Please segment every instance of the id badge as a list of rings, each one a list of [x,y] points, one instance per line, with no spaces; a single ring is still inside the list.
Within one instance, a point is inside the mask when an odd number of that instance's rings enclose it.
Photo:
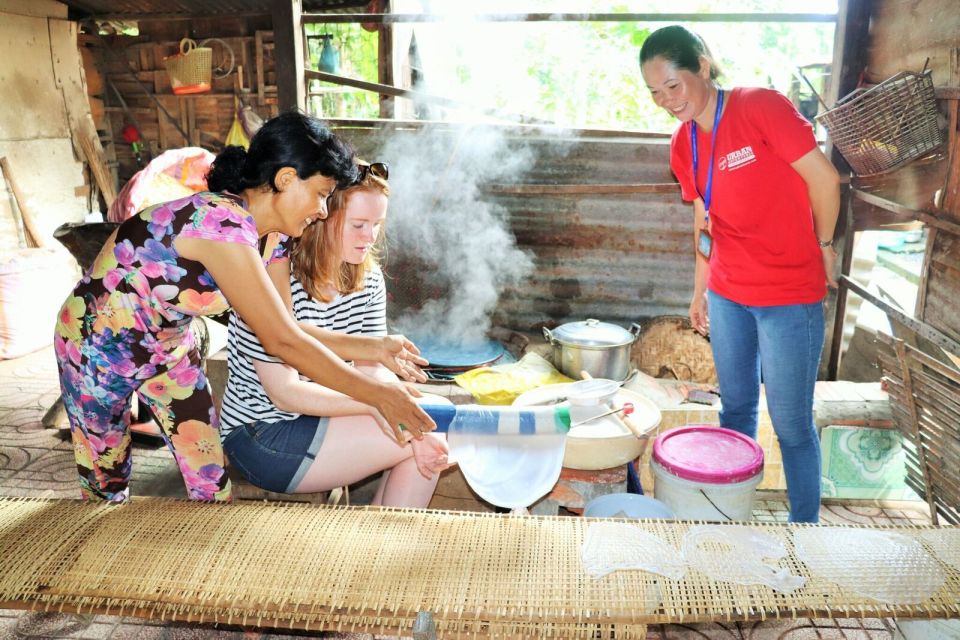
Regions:
[[[697,250],[705,259],[709,260],[712,252],[712,237],[706,229],[700,229],[697,240]]]

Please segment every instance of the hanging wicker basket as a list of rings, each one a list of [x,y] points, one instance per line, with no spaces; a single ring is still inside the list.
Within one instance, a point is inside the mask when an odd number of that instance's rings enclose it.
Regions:
[[[926,155],[940,146],[943,140],[938,124],[934,89],[930,70],[920,74],[906,71],[897,74],[869,89],[858,89],[840,100],[835,107],[819,115],[817,119],[826,129],[837,148],[858,176],[876,175],[896,169],[910,161]]]
[[[164,58],[165,67],[171,82],[173,93],[179,95],[209,92],[211,88],[212,68],[212,48],[197,46],[195,41],[185,37],[180,43],[180,53]]]

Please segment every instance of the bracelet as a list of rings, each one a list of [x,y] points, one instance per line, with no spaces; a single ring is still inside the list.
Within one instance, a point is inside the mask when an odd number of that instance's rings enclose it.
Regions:
[[[820,240],[818,238],[818,243],[820,248],[822,249],[823,248],[832,247],[833,243],[832,239],[826,241]]]

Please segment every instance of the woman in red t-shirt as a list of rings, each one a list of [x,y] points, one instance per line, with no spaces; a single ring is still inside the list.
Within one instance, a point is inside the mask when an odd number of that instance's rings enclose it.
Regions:
[[[719,73],[708,48],[697,35],[678,25],[657,30],[647,38],[640,51],[641,72],[655,102],[682,122],[671,142],[671,167],[681,186],[682,198],[694,203],[695,281],[689,315],[695,329],[710,336],[723,402],[720,425],[756,437],[761,371],[769,413],[781,447],[792,521],[817,522],[820,502],[820,447],[813,419],[813,394],[824,337],[823,301],[827,285],[836,286],[833,274],[836,257],[832,240],[839,209],[839,175],[814,140],[812,127],[784,96],[772,90],[756,88],[722,89],[716,81]]]

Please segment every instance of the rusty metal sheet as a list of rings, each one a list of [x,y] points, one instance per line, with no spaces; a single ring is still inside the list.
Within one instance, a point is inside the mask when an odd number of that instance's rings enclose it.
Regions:
[[[533,257],[534,269],[520,284],[504,288],[493,316],[495,325],[523,331],[537,330],[541,326],[594,317],[623,325],[658,315],[687,313],[693,282],[692,211],[669,186],[674,181],[668,168],[668,140],[608,137],[570,138],[562,136],[533,137],[527,132],[522,140],[532,159],[528,167],[508,177],[498,176],[496,185],[478,184],[479,198],[504,209],[503,221],[519,247]],[[392,318],[409,306],[445,295],[444,288],[421,277],[432,268],[444,268],[429,265],[429,247],[404,247],[392,234],[387,266]],[[385,159],[397,166],[419,159],[383,157],[384,149],[396,149],[399,139],[421,136],[422,124],[416,130],[355,128],[336,129],[367,159]],[[582,192],[530,195],[509,192],[509,185],[583,185]],[[589,185],[665,185],[662,193],[590,193]],[[456,127],[438,126],[438,135],[450,137],[443,148],[453,162],[466,152],[459,147]],[[417,188],[427,193],[440,180],[446,158],[439,159],[436,171],[426,172]],[[424,209],[429,209],[430,197],[424,194]],[[431,224],[444,224],[442,216]]]

